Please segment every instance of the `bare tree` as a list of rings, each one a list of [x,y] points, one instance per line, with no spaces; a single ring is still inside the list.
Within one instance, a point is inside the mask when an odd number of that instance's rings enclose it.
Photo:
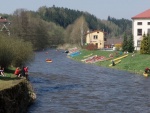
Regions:
[[[70,42],[73,44],[77,44],[83,46],[83,40],[84,32],[85,34],[88,29],[88,26],[85,20],[84,16],[82,16],[80,17],[70,26],[69,27],[71,28],[69,38],[70,36]]]

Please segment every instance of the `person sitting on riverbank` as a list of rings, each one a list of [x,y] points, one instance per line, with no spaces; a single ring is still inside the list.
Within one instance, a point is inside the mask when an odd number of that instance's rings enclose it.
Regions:
[[[21,68],[17,67],[14,73],[16,75],[18,76],[16,77],[21,77],[20,69]]]
[[[6,76],[4,73],[4,68],[0,67],[0,75],[5,76]]]

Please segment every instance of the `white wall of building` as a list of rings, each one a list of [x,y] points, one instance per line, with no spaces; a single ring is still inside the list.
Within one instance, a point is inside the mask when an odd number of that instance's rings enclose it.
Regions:
[[[147,36],[148,30],[149,28],[150,30],[150,25],[148,25],[148,22],[150,22],[150,19],[133,19],[133,24],[132,22],[133,26],[133,33],[134,41],[134,45],[136,50],[140,50],[140,47],[137,47],[137,42],[138,40],[142,40],[142,37],[144,34],[144,32]],[[142,35],[142,36],[137,36],[139,35],[137,35],[137,31],[138,29],[142,29]],[[142,25],[138,25],[138,22],[142,22]]]

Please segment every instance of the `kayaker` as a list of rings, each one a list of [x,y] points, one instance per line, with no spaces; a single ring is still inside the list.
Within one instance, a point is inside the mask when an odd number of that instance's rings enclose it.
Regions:
[[[145,73],[149,73],[150,72],[150,68],[146,67],[148,68],[145,68]]]

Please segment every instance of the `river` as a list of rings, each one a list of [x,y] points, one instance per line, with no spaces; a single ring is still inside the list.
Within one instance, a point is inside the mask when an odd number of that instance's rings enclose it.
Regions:
[[[37,98],[34,104],[29,107],[28,113],[150,113],[150,78],[146,78],[140,75],[132,74],[128,72],[96,66],[94,65],[77,62],[67,58],[67,54],[60,50],[51,49],[46,51],[38,52],[35,53],[35,58],[33,62],[29,66],[29,75],[30,81],[37,95]],[[51,63],[45,62],[45,58],[50,58],[54,61]]]

